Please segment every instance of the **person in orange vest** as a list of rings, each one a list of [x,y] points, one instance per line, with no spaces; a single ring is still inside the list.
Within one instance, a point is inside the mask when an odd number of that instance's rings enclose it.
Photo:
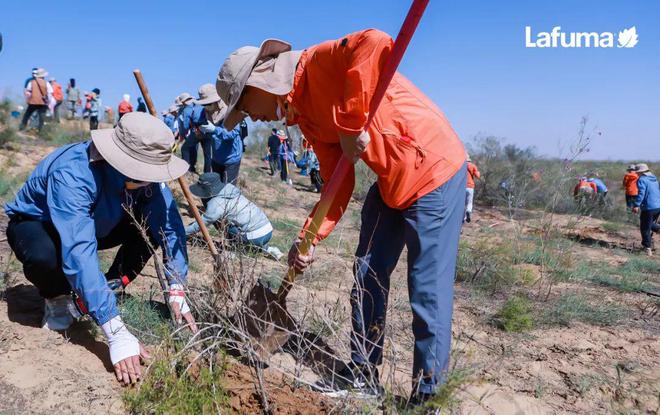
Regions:
[[[33,79],[29,80],[24,92],[27,102],[27,108],[24,114],[19,128],[23,131],[26,127],[28,121],[35,111],[37,114],[39,132],[43,128],[44,120],[53,91],[52,85],[44,79],[48,74],[43,68],[39,68],[33,72]]]
[[[319,160],[322,179],[327,183],[341,156],[355,163],[360,158],[378,177],[368,192],[362,210],[362,221],[354,268],[354,284],[351,296],[352,312],[351,361],[327,387],[340,393],[348,389],[356,393],[377,396],[382,393],[377,368],[382,362],[383,338],[391,274],[404,247],[408,248],[408,279],[414,341],[413,379],[414,385],[411,402],[418,404],[432,397],[440,385],[446,381],[449,359],[454,281],[459,238],[464,211],[466,180],[466,150],[440,109],[411,82],[399,73],[395,74],[370,126],[365,131],[371,98],[394,43],[391,37],[381,31],[370,29],[357,32],[301,50],[292,51],[289,43],[273,39],[266,40],[260,47],[245,46],[235,51],[226,59],[216,79],[216,90],[229,107],[223,124],[230,129],[248,115],[254,121],[273,121],[285,119],[288,125],[298,125],[313,147]],[[346,210],[355,184],[354,166],[342,183],[313,241],[314,246],[330,234]],[[306,255],[300,255],[298,247],[311,222],[313,210],[289,253],[289,264],[301,273],[313,262],[314,248]]]
[[[55,101],[55,105],[53,109],[53,117],[55,122],[59,123],[60,121],[59,107],[63,103],[64,97],[62,87],[56,80],[55,78],[51,78],[50,83],[53,91],[52,96]]]
[[[131,103],[130,102],[130,95],[128,94],[124,94],[122,100],[118,106],[118,119],[122,119],[120,118],[127,113],[133,112],[133,107]]]
[[[577,185],[575,186],[573,194],[576,200],[583,200],[587,198],[593,199],[597,192],[597,187],[595,183],[588,181],[587,177],[580,177]]]
[[[479,179],[481,175],[476,165],[472,163],[470,155],[468,153],[467,158],[467,182],[466,189],[465,210],[465,214],[464,221],[470,224],[471,220],[471,214],[473,210],[473,204],[475,183],[474,179]]]
[[[631,211],[634,205],[634,200],[638,194],[638,190],[637,183],[639,177],[635,171],[636,169],[636,165],[632,164],[627,168],[627,172],[624,176],[623,181],[623,187],[625,191],[626,204],[628,211]]]

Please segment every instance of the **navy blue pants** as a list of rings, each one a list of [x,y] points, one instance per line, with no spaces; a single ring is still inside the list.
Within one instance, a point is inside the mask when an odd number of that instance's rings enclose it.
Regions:
[[[449,360],[454,283],[460,231],[465,206],[466,168],[464,165],[450,180],[433,191],[419,199],[407,209],[399,210],[388,207],[383,201],[377,184],[371,185],[362,210],[362,222],[354,269],[355,281],[351,295],[353,330],[351,338],[352,360],[359,364],[371,363],[378,366],[382,361],[383,336],[391,274],[397,263],[404,246],[408,247],[408,288],[413,317],[412,327],[415,340],[413,370],[413,384],[416,390],[423,393],[433,393],[437,385],[444,382]]]
[[[241,160],[237,161],[239,162],[227,164],[222,164],[212,161],[212,171],[219,174],[222,182],[237,185],[237,180],[239,175]]]
[[[204,160],[204,164],[203,169],[204,173],[211,172],[212,170],[212,138],[208,137],[205,134],[201,139],[194,135],[190,135],[185,139],[184,143],[181,147],[181,153],[182,157],[189,165],[189,171],[196,172],[196,165],[198,157],[198,144],[201,143]]]
[[[660,214],[660,209],[654,209],[652,210],[644,210],[640,212],[640,231],[642,239],[642,246],[646,248],[653,248],[653,242],[652,240],[653,232],[657,232],[660,231],[660,226],[656,222]]]

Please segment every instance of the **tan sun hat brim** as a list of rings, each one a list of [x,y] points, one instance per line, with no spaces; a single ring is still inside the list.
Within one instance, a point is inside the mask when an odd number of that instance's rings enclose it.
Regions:
[[[131,179],[139,181],[152,182],[166,182],[178,179],[186,173],[189,167],[187,162],[173,155],[166,164],[151,164],[138,160],[124,152],[115,142],[115,138],[114,129],[100,129],[91,131],[92,140],[97,150],[109,164],[121,173]]]
[[[216,80],[216,89],[220,97],[228,105],[227,114],[223,124],[225,129],[232,130],[245,116],[243,113],[235,108],[240,98],[250,76],[258,61],[262,58],[270,56],[276,56],[280,54],[291,50],[291,44],[277,39],[268,39],[263,42],[259,48],[253,47],[243,47],[233,52],[225,61],[220,71]],[[224,89],[225,95],[220,91]]]
[[[272,59],[257,65],[251,72],[245,85],[254,87],[276,95],[285,95],[292,91],[295,73],[295,69],[303,51],[287,51],[279,54],[276,59]],[[241,112],[235,109],[230,112],[225,122],[225,128],[230,129],[227,125],[230,125],[232,129],[246,116]]]
[[[218,96],[214,97],[208,97],[204,99],[195,100],[194,103],[200,105],[206,105],[211,104],[216,102],[221,101],[220,97]]]

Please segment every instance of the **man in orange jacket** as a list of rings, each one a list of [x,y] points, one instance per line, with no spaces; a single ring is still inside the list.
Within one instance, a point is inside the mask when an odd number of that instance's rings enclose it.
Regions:
[[[638,194],[638,190],[637,183],[639,177],[635,171],[636,169],[636,164],[632,164],[627,168],[627,172],[624,176],[623,181],[623,187],[625,191],[626,205],[629,211],[633,209],[635,199]]]
[[[479,171],[476,165],[472,161],[469,155],[467,157],[467,180],[466,191],[465,212],[465,216],[464,221],[470,224],[471,220],[471,215],[473,208],[473,204],[475,183],[474,179],[479,179],[481,176]]]
[[[352,361],[331,386],[369,395],[382,393],[376,368],[382,361],[383,337],[391,274],[404,247],[408,247],[408,284],[413,317],[412,327],[415,339],[413,369],[413,402],[421,402],[431,397],[446,378],[449,356],[453,291],[459,235],[464,212],[466,172],[464,147],[440,109],[408,80],[397,72],[390,84],[369,128],[365,131],[370,102],[382,70],[393,46],[392,37],[373,29],[350,34],[340,39],[321,43],[302,51],[292,51],[288,43],[273,39],[265,41],[259,48],[249,46],[238,49],[225,60],[216,80],[217,92],[229,106],[224,128],[232,128],[247,115],[253,120],[273,121],[285,118],[289,125],[297,124],[314,148],[319,160],[322,179],[327,182],[342,155],[355,162],[360,158],[379,178],[369,191],[362,210],[362,222],[354,269],[355,281],[351,297],[353,330],[351,338]],[[341,187],[313,242],[314,246],[329,235],[345,211],[354,188],[354,168]],[[301,272],[312,263],[314,248],[304,257],[297,248],[311,221],[315,207],[289,254],[289,263]]]

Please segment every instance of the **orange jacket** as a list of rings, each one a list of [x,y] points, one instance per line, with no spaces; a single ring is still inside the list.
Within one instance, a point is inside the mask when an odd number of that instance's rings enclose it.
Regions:
[[[638,192],[637,181],[639,177],[635,172],[629,172],[624,176],[623,181],[623,188],[624,186],[626,196],[637,196]]]
[[[63,101],[63,97],[64,98],[61,85],[55,81],[51,81],[51,86],[53,90],[52,95],[54,99],[58,102],[59,102]]]
[[[467,183],[466,187],[469,188],[473,189],[475,188],[475,184],[474,179],[479,179],[481,176],[479,171],[475,164],[471,163],[473,162],[468,162],[467,165]]]
[[[123,114],[131,112],[133,112],[133,108],[130,102],[123,101],[119,104],[118,108],[118,112],[119,114]]]
[[[586,180],[582,180],[575,186],[574,191],[574,196],[577,196],[579,192],[579,189],[583,187],[588,187],[592,189],[594,194],[598,192],[596,184],[592,182],[584,181]]]
[[[313,146],[320,163],[320,174],[327,183],[342,153],[338,134],[357,135],[364,129],[367,120],[369,104],[385,62],[393,46],[392,38],[382,32],[371,29],[354,33],[338,40],[328,41],[309,48],[302,53],[296,71],[293,88],[286,99],[289,105],[287,121],[292,125],[298,124],[305,136]],[[368,130],[371,140],[361,158],[378,176],[377,182],[384,202],[393,209],[404,209],[448,180],[465,164],[465,148],[440,109],[401,74],[397,73],[392,80]],[[328,236],[345,211],[354,187],[354,169],[352,169],[347,180],[343,183],[320,228],[314,244]],[[305,223],[305,230],[309,225],[316,206]]]

